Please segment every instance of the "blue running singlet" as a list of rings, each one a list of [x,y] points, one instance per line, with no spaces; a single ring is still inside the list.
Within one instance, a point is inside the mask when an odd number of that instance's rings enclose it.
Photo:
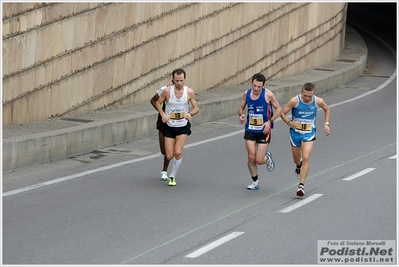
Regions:
[[[273,116],[273,112],[272,107],[269,103],[267,103],[265,99],[266,89],[262,88],[260,95],[257,100],[252,100],[250,96],[251,92],[251,89],[248,89],[246,95],[246,100],[248,108],[247,118],[245,126],[245,130],[250,132],[257,133],[263,133],[263,124],[267,121]],[[273,124],[272,127],[273,129]]]
[[[298,102],[297,106],[292,109],[292,120],[297,120],[297,125],[296,129],[290,129],[291,140],[292,146],[300,146],[301,141],[310,141],[315,140],[316,130],[316,117],[318,108],[316,102],[316,96],[312,96],[312,101],[309,103],[304,103],[301,99],[300,94],[296,97],[298,98]]]

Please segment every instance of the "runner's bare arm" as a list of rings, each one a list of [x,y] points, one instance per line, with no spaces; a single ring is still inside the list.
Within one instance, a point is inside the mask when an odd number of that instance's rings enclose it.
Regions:
[[[268,98],[269,100],[270,98],[270,102],[269,102],[273,107],[275,111],[273,117],[270,119],[273,121],[275,121],[279,116],[281,112],[281,107],[274,94],[274,93],[269,90],[267,90]]]
[[[330,124],[329,126],[330,118],[330,110],[328,106],[322,98],[317,97],[316,102],[317,106],[323,109],[325,113],[325,119],[324,130],[327,137],[330,133]]]
[[[189,101],[193,109],[188,113],[189,114],[185,116],[190,116],[185,119],[191,120],[191,117],[195,115],[199,112],[199,108],[195,97],[195,93],[192,88],[188,88],[188,93]]]
[[[293,128],[297,127],[295,122],[290,122],[292,121],[288,119],[287,114],[290,111],[296,106],[298,102],[297,97],[292,97],[294,98],[291,98],[282,110],[280,114],[281,119],[288,125]]]
[[[156,106],[155,107],[157,111],[158,111],[162,118],[163,123],[164,122],[167,122],[169,119],[163,110],[161,105],[164,101],[168,99],[168,96],[170,92],[170,87],[168,87],[163,90],[161,95],[156,102]]]
[[[246,95],[247,91],[246,90],[243,94],[242,99],[240,105],[238,109],[238,114],[240,123],[244,123],[245,119],[244,111],[246,106]]]
[[[151,99],[150,102],[155,109],[157,110],[156,105],[156,103],[159,98],[159,96],[157,92]]]

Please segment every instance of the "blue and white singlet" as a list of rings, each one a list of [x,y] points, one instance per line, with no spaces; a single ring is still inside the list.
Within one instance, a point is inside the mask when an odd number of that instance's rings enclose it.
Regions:
[[[312,96],[312,101],[309,103],[304,103],[301,98],[300,94],[298,94],[297,99],[298,97],[298,102],[297,106],[292,109],[292,120],[296,120],[297,121],[297,125],[296,129],[293,130],[296,132],[302,134],[307,134],[315,132],[316,128],[316,117],[318,108],[316,102],[316,96]]]
[[[257,100],[252,100],[250,96],[251,92],[251,89],[248,89],[246,95],[246,100],[248,108],[247,118],[245,126],[245,130],[250,132],[257,133],[263,133],[263,124],[271,118],[272,114],[272,106],[268,103],[267,103],[265,99],[266,89],[262,88],[260,95]]]

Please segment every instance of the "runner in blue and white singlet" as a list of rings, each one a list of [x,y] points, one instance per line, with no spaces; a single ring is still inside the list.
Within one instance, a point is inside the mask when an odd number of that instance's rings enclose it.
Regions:
[[[247,118],[245,126],[245,130],[250,132],[257,133],[263,133],[264,123],[267,121],[269,121],[272,115],[272,106],[265,101],[265,97],[266,89],[262,88],[260,95],[257,100],[252,100],[250,96],[252,90],[247,90],[246,97],[247,107],[248,111],[247,114]]]
[[[297,196],[302,197],[305,195],[304,185],[310,168],[310,158],[316,138],[316,119],[317,111],[320,107],[324,112],[324,120],[325,118],[324,131],[327,137],[330,133],[329,121],[330,117],[330,110],[328,106],[322,98],[315,96],[315,87],[314,83],[308,82],[303,85],[299,94],[291,98],[281,112],[280,117],[290,128],[290,140],[293,159],[294,163],[296,164],[295,173],[299,175],[299,183],[296,194]],[[291,120],[288,119],[287,114],[291,111],[292,116]]]
[[[301,98],[300,94],[297,95],[298,102],[297,106],[292,109],[292,120],[296,120],[297,124],[296,128],[290,128],[291,144],[296,147],[301,145],[301,141],[311,141],[315,140],[316,136],[316,118],[318,107],[316,103],[316,97],[314,94],[312,97],[312,101],[309,103],[304,103]]]
[[[238,110],[238,114],[240,123],[245,123],[244,139],[248,157],[247,164],[252,180],[251,184],[246,187],[250,190],[255,190],[259,189],[258,170],[258,165],[266,164],[268,171],[273,171],[275,166],[272,156],[272,154],[268,149],[271,139],[271,132],[273,127],[274,121],[278,116],[281,110],[281,107],[272,91],[265,88],[266,77],[260,73],[255,73],[250,80],[251,88],[243,92],[242,99]],[[243,111],[247,108],[247,114]]]

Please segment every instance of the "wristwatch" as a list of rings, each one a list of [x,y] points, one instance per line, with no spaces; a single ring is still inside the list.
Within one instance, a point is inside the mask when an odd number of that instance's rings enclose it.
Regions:
[[[274,122],[274,120],[272,119],[270,119],[270,123],[273,124]]]
[[[329,126],[329,122],[324,122],[326,123],[324,124]]]

